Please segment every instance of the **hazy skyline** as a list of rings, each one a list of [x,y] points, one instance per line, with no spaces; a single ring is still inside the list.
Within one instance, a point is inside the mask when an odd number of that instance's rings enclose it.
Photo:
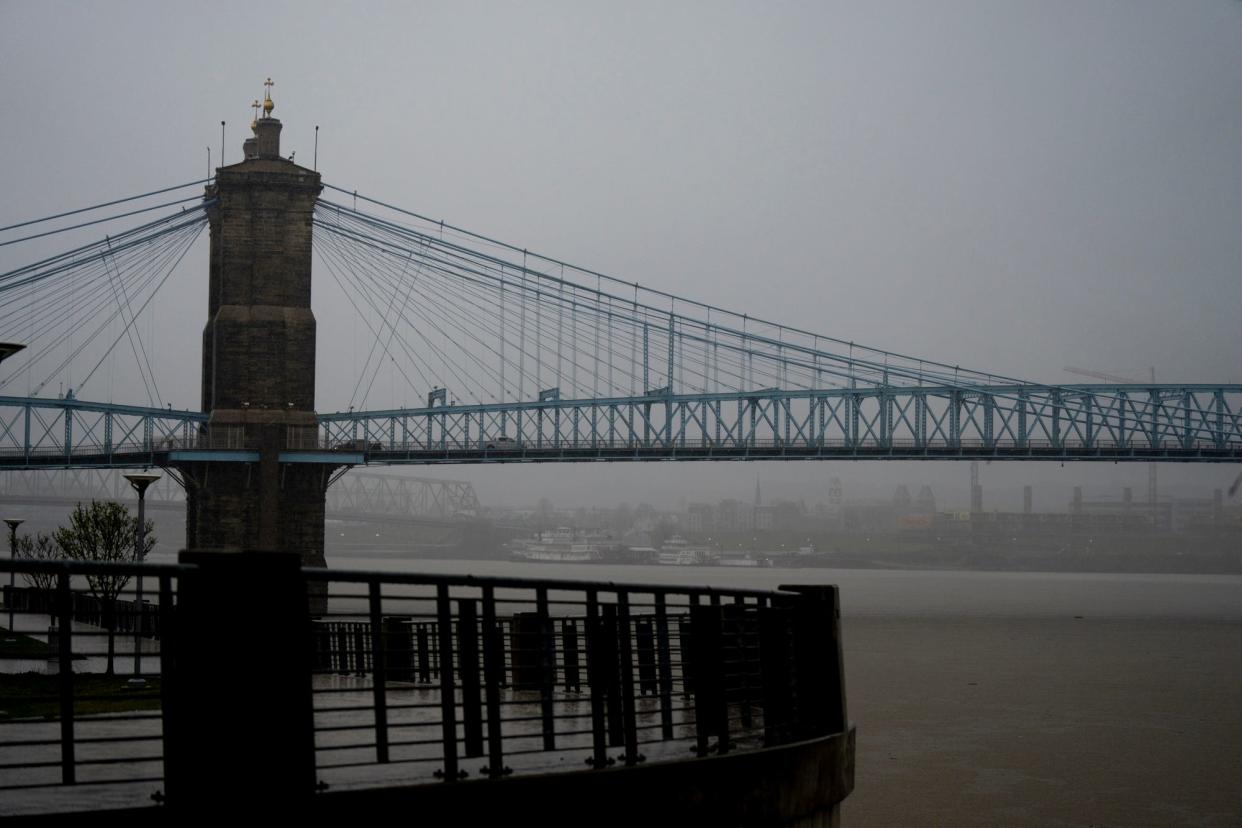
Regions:
[[[254,99],[270,75],[286,152],[309,165],[319,124],[318,169],[333,183],[618,277],[833,336],[1036,381],[1078,383],[1064,365],[1176,382],[1241,382],[1242,244],[1242,3],[1187,3],[591,4],[152,4],[0,3],[3,225],[206,176],[208,146],[220,164],[220,120],[227,120],[224,163],[236,163]],[[671,498],[691,488],[706,498],[745,495],[757,470],[778,489],[821,488],[833,474],[884,490],[898,483],[966,489],[965,465],[791,464],[417,469],[418,474],[470,477],[486,502],[509,503],[538,489],[560,503]],[[154,303],[144,328],[165,400],[198,408],[199,333],[205,321],[205,234]],[[316,277],[315,310],[320,326],[318,408],[344,407],[337,386],[356,375],[370,340],[332,284]],[[985,474],[998,486],[1145,487],[1145,466],[992,464]],[[1208,489],[1229,484],[1237,467],[1163,466],[1164,479]],[[90,397],[142,402],[141,388],[119,353],[111,382]],[[407,404],[396,387],[377,391],[371,407]],[[12,247],[0,249],[0,270],[29,261]]]

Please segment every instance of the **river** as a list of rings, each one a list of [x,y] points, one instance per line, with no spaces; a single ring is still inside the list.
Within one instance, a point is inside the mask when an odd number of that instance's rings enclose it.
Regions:
[[[840,586],[849,716],[857,727],[856,788],[843,807],[843,823],[855,828],[902,826],[1152,826],[1156,828],[1237,828],[1242,818],[1242,580],[1241,576],[581,565],[557,565],[520,562],[331,557],[329,565],[357,569],[765,588],[787,583],[833,583]]]
[[[1101,618],[1218,620],[1242,622],[1242,575],[1123,574],[743,567],[580,564],[549,564],[514,561],[406,559],[386,556],[371,557],[334,555],[327,560],[331,568],[514,577],[570,579],[677,585],[705,585],[726,588],[774,589],[783,584],[835,584],[840,587],[843,617],[889,616],[894,617],[939,616],[1057,618],[1084,616]]]

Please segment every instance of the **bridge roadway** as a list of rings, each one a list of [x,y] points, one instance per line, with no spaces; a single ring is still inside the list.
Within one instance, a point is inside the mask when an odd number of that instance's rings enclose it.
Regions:
[[[730,460],[944,460],[967,459],[1077,461],[1242,462],[1242,385],[1006,385],[969,387],[911,386],[785,391],[776,389],[710,394],[651,393],[636,397],[436,406],[430,408],[320,414],[317,432],[290,431],[279,462],[343,466],[463,463]],[[173,465],[196,460],[258,462],[258,449],[240,427],[208,430],[205,413],[60,399],[0,397],[0,468],[124,468]]]

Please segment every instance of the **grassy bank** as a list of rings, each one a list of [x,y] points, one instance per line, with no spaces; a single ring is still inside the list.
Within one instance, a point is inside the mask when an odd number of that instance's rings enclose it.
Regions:
[[[120,675],[74,674],[74,716],[160,709],[160,682],[158,678],[147,678],[145,686],[133,687],[128,684],[128,677]],[[0,675],[0,719],[5,720],[36,717],[53,718],[59,716],[59,676],[32,673]]]
[[[13,632],[0,626],[0,658],[17,659],[36,659],[52,657],[56,653],[46,643],[30,636],[20,633]]]

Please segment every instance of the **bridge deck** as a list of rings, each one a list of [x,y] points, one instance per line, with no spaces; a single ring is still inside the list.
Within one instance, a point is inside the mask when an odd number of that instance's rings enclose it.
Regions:
[[[806,390],[767,389],[723,394],[651,394],[635,397],[430,406],[426,408],[320,414],[318,428],[289,428],[279,461],[337,466],[457,463],[837,459],[1236,462],[1242,459],[1242,386],[1066,386],[998,385],[973,387],[911,386]],[[243,427],[210,427],[203,412],[148,409],[72,400],[0,397],[0,468],[125,468],[201,461],[258,462],[258,445]]]
[[[708,461],[867,460],[959,460],[1165,462],[1221,463],[1242,462],[1242,446],[1220,449],[1210,446],[1149,448],[1093,445],[1049,446],[968,446],[954,447],[882,446],[700,446],[672,447],[650,444],[588,447],[550,446],[510,450],[468,448],[436,449],[385,448],[362,455],[340,455],[325,461],[337,465],[381,466],[459,464]],[[0,470],[85,468],[110,469],[165,467],[175,464],[167,451],[120,451],[112,453],[75,453],[70,456],[11,453],[0,455]],[[217,452],[203,452],[203,460],[246,462],[258,462],[258,457],[242,451],[235,456],[222,456]],[[179,459],[186,460],[195,452],[178,451]]]

